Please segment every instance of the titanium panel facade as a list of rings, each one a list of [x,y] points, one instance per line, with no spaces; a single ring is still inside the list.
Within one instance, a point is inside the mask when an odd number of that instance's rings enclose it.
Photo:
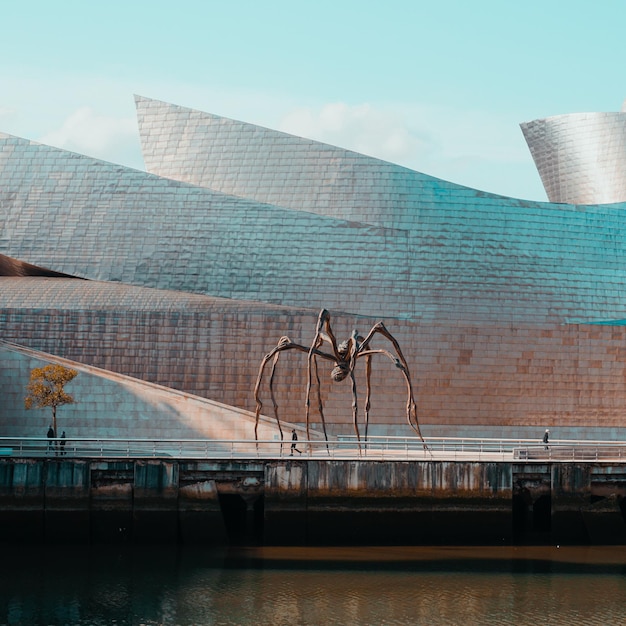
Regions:
[[[626,201],[626,112],[608,112],[604,113],[585,113],[561,115],[520,124],[522,130],[550,201],[555,203],[594,204],[618,203]]]
[[[346,150],[144,98],[136,98],[140,131],[149,174],[6,135],[0,135],[0,253],[27,264],[78,278],[7,277],[0,280],[0,338],[252,411],[253,389],[260,360],[285,333],[295,342],[311,343],[320,307],[330,309],[336,336],[342,340],[356,326],[364,334],[380,317],[404,349],[416,386],[419,419],[425,434],[531,436],[549,426],[559,438],[590,433],[605,437],[624,436],[626,409],[625,346],[626,332],[626,206],[578,206],[525,201],[470,189]],[[412,435],[405,421],[403,381],[389,365],[374,363],[371,433]],[[302,422],[306,364],[290,354],[276,384],[278,403],[292,422]],[[323,379],[330,432],[351,432],[351,391]]]

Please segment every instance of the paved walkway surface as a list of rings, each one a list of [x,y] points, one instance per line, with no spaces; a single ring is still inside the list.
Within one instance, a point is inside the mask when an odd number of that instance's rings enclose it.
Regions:
[[[532,463],[594,461],[626,463],[626,443],[601,441],[569,441],[555,442],[546,446],[535,441],[483,439],[431,439],[375,438],[359,443],[355,440],[311,441],[298,441],[296,451],[291,450],[291,441],[285,441],[211,440],[82,439],[66,440],[63,447],[58,440],[50,442],[45,438],[5,438],[0,438],[0,457],[45,457],[53,459],[88,458],[128,458],[225,459],[362,460],[500,462]]]

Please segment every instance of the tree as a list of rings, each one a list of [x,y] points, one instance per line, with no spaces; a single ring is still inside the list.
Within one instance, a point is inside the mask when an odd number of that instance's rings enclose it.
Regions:
[[[57,364],[50,364],[40,368],[34,368],[31,372],[29,382],[26,387],[28,394],[25,399],[25,409],[52,407],[53,420],[52,425],[56,437],[57,435],[56,407],[75,402],[74,398],[64,390],[64,386],[79,374],[76,370]]]

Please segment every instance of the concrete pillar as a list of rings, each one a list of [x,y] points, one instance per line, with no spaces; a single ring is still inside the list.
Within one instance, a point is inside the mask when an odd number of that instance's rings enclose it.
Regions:
[[[31,541],[43,541],[45,535],[44,512],[44,462],[40,459],[0,459],[0,532],[6,540],[12,542]]]
[[[93,541],[99,543],[117,543],[130,541],[133,536],[133,516],[134,464],[133,460],[109,460],[105,461],[93,461],[91,467],[91,533]]]
[[[89,461],[76,460],[62,460],[62,456],[45,461],[44,470],[45,492],[45,533],[47,541],[81,543],[89,543],[90,539],[90,466]]]
[[[135,461],[134,496],[133,511],[134,515],[133,536],[137,542],[156,542],[163,543],[178,541],[178,488],[179,468],[178,463],[174,461],[153,460]]]

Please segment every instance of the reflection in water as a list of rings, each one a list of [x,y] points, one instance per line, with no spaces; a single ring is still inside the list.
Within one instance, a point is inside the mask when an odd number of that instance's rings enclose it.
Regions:
[[[426,548],[243,548],[222,552],[194,547],[28,547],[5,551],[0,582],[0,624],[73,624],[81,626],[107,624],[318,624],[517,624],[623,624],[626,601],[626,547]]]

